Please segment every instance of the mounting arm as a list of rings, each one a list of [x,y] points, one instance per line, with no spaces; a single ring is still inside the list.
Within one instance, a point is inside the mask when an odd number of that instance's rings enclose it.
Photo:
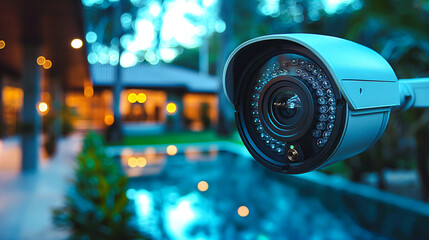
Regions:
[[[400,106],[399,106],[393,110],[404,111],[410,108],[429,108],[429,78],[416,78],[412,79],[400,79],[398,83],[399,83],[400,98]]]

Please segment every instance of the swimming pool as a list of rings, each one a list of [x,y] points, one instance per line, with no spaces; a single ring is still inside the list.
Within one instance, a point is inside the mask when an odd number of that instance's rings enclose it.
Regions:
[[[247,156],[224,151],[215,145],[209,145],[203,149],[193,146],[178,146],[170,155],[162,148],[148,147],[140,149],[123,149],[120,159],[123,169],[132,179],[127,194],[135,209],[136,223],[142,231],[157,239],[310,239],[386,239],[361,227],[346,215],[340,216],[329,211],[319,202],[317,196],[301,195],[292,182],[280,175],[266,170]]]

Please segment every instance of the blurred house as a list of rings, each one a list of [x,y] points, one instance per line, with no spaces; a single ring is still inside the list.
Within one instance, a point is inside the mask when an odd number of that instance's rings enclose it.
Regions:
[[[22,1],[6,0],[0,2],[0,39],[4,44],[0,50],[0,110],[1,114],[0,123],[1,128],[0,136],[10,136],[16,134],[22,126],[23,108],[26,82],[23,80],[25,72],[34,72],[30,78],[40,79],[40,84],[35,84],[32,104],[39,115],[52,115],[59,116],[65,108],[73,114],[69,114],[75,129],[101,129],[112,123],[112,93],[111,88],[114,82],[114,66],[97,64],[91,65],[87,64],[85,44],[78,50],[69,45],[74,38],[83,39],[84,29],[80,2],[70,0],[52,1],[43,0],[37,1]],[[176,115],[181,129],[201,130],[217,123],[217,96],[218,80],[184,68],[164,64],[153,66],[146,63],[122,70],[123,88],[120,106],[125,132],[133,133],[165,129],[168,115]],[[36,50],[28,61],[32,64],[24,70],[25,50],[34,46]],[[166,107],[168,103],[174,103],[177,108],[176,113],[168,114]],[[41,112],[36,106],[40,103],[46,103],[47,109]],[[39,57],[44,58],[39,63]]]
[[[143,63],[129,68],[122,69],[121,74],[123,90],[121,95],[120,106],[124,132],[129,135],[133,134],[160,133],[168,129],[168,120],[173,121],[176,130],[183,129],[197,131],[206,129],[217,123],[217,91],[219,82],[216,78],[204,75],[188,69],[176,66],[164,64],[152,65]],[[111,88],[115,82],[114,75],[115,67],[108,64],[92,64],[90,68],[92,86],[86,87],[84,93],[71,91],[66,94],[66,104],[77,112],[79,116],[75,123],[76,128],[82,129],[91,128],[102,128],[113,123],[112,116],[113,95]],[[175,109],[169,109],[168,105]]]

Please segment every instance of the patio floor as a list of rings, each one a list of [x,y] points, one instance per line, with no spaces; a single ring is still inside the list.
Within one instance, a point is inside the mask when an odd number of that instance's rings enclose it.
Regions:
[[[15,239],[63,239],[67,237],[67,232],[55,229],[52,222],[52,208],[60,206],[63,202],[63,196],[66,189],[67,181],[68,177],[72,175],[74,160],[81,147],[82,135],[73,135],[59,141],[57,153],[51,159],[41,158],[39,166],[39,170],[29,173],[19,173],[21,150],[20,152],[19,138],[8,139],[3,141],[0,150],[0,239],[4,240]]]

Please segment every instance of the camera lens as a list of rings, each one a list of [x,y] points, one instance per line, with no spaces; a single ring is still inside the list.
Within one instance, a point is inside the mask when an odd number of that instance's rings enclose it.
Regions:
[[[267,83],[260,94],[259,113],[261,116],[261,126],[271,135],[279,141],[289,142],[297,140],[305,134],[311,127],[313,121],[313,117],[315,113],[314,108],[314,99],[308,85],[307,87],[300,79],[293,76],[282,75],[280,76],[276,76]]]
[[[240,134],[246,146],[259,162],[276,171],[283,172],[286,165],[289,173],[304,172],[313,167],[320,160],[322,155],[329,154],[334,144],[333,136],[339,136],[334,132],[338,127],[338,120],[343,111],[339,111],[336,99],[339,95],[338,90],[331,82],[331,78],[326,69],[304,54],[298,54],[294,49],[289,52],[277,52],[262,58],[248,66],[248,71],[243,72],[243,91],[240,92],[236,118]]]
[[[287,126],[291,126],[297,124],[301,118],[303,114],[302,102],[300,98],[294,90],[290,89],[286,89],[278,92],[279,93],[274,94],[272,99],[271,104],[270,112],[273,117],[273,119],[282,125]]]

